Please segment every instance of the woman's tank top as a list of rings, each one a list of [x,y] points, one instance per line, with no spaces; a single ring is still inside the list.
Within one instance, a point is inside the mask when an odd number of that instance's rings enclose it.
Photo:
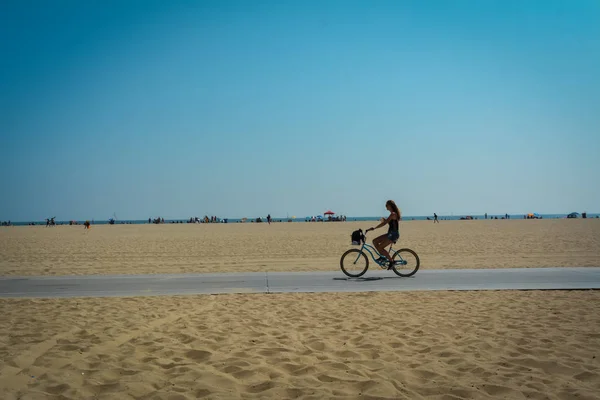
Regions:
[[[397,219],[393,219],[389,221],[389,227],[388,232],[398,232],[399,230],[399,223]]]

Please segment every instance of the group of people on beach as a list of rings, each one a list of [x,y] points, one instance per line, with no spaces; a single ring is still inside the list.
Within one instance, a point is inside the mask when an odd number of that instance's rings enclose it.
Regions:
[[[219,218],[215,216],[210,216],[212,217],[205,216],[205,217],[201,219],[198,217],[190,217],[190,218],[187,222],[188,224],[193,223],[219,223],[219,222],[223,223],[227,223],[227,219],[219,219]],[[178,222],[180,221],[176,221],[173,223],[184,223],[184,221]]]
[[[471,216],[467,216],[465,217],[461,217],[460,220],[475,220],[479,218]],[[437,214],[433,213],[433,222],[435,223],[439,223],[439,218]],[[500,219],[504,219],[510,219],[510,215],[506,214],[502,217]],[[490,216],[489,219],[498,219],[498,216]],[[484,215],[484,219],[488,220],[488,215],[486,212]],[[430,220],[432,220],[432,218],[428,217],[425,219]]]
[[[213,223],[226,222],[227,219],[221,220],[216,216],[206,216],[201,219],[198,217],[190,217],[187,221],[181,220],[174,220],[169,223],[175,224],[186,223],[190,224],[191,223]],[[165,222],[164,218],[158,217],[154,219],[148,217],[148,224],[154,223],[155,224],[164,224]]]
[[[328,215],[327,220],[320,216],[315,216],[307,217],[305,221],[306,222],[322,222],[326,221],[337,222],[343,222],[347,221],[347,216],[343,215],[337,216]]]
[[[221,222],[217,216],[213,216],[209,217],[210,216],[205,215],[205,217],[201,219],[198,217],[190,217],[190,218],[187,223],[216,223]]]

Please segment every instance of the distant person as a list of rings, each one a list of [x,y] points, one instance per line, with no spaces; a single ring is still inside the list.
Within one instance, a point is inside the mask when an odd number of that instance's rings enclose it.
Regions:
[[[46,227],[49,227],[50,225],[50,220],[48,217],[46,220]]]
[[[485,219],[488,219],[488,215],[489,214],[485,213]]]
[[[439,223],[438,217],[436,213],[434,213],[434,223],[437,223],[435,222]]]
[[[84,229],[90,229],[90,221],[88,220],[86,220],[84,224]]]
[[[372,231],[381,227],[387,224],[389,224],[388,233],[380,236],[373,239],[373,244],[377,250],[382,256],[376,261],[381,262],[388,260],[388,269],[390,269],[393,265],[390,255],[386,248],[389,245],[396,242],[399,238],[399,221],[401,217],[401,214],[399,209],[393,200],[388,200],[386,203],[386,208],[391,214],[385,219],[383,219],[381,223],[375,227],[372,227],[366,230],[366,232]]]
[[[270,225],[271,221],[271,217],[270,214],[268,214],[267,219],[268,224]]]

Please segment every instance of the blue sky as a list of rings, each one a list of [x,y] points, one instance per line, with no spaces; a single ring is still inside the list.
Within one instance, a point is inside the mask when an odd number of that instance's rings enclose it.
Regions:
[[[395,199],[405,215],[489,213],[600,211],[600,3],[596,1],[253,1],[7,1],[0,11],[0,184],[0,220],[28,221],[56,215],[60,219],[106,219],[115,212],[120,218],[182,218],[206,214],[227,217],[305,215],[321,214],[327,208],[352,216],[382,215],[387,198]]]

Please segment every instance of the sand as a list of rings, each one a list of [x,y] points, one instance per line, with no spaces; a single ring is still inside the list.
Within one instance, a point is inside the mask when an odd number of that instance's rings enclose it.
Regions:
[[[599,399],[600,386],[600,291],[506,291],[496,292],[343,293],[56,299],[0,299],[0,399],[234,399],[239,398],[298,399]],[[0,276],[119,274],[202,272],[337,270],[340,256],[349,246],[349,234],[370,223],[348,223],[95,226],[88,232],[80,226],[0,228]],[[413,248],[421,255],[422,269],[572,266],[600,266],[600,220],[482,220],[429,222],[406,221],[401,224],[401,247]]]
[[[82,226],[34,227],[0,227],[0,276],[177,273],[338,270],[340,255],[350,247],[350,234],[354,229],[371,227],[371,222],[348,222],[344,223],[208,224],[156,225],[98,225],[86,232]],[[440,225],[429,221],[402,221],[401,226],[401,237],[398,247],[410,247],[420,255],[422,269],[472,268],[600,266],[600,219],[560,220],[503,220],[441,221]]]
[[[0,361],[0,398],[5,399],[253,399],[492,399],[598,399],[600,384],[600,291],[506,291],[502,292],[452,292],[321,294],[239,295],[81,299],[0,299]]]

